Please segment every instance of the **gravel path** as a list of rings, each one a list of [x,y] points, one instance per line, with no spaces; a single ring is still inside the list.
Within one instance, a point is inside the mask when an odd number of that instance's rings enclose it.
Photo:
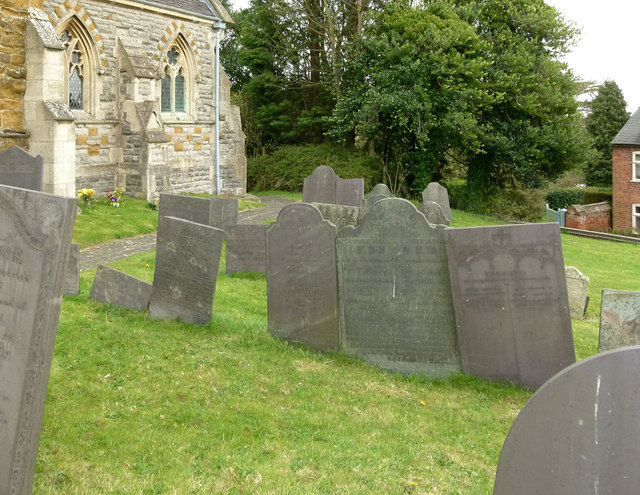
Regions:
[[[156,241],[156,232],[131,238],[116,240],[80,250],[79,267],[81,271],[94,268],[100,264],[104,264],[121,259],[143,252],[155,249]],[[277,217],[280,210],[292,201],[284,198],[273,196],[266,196],[258,199],[266,205],[262,208],[247,210],[238,213],[238,224],[258,224]]]

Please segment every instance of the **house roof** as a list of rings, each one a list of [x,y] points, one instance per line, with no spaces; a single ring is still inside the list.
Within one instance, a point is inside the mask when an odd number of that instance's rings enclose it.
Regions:
[[[203,17],[216,21],[233,22],[226,10],[221,3],[215,0],[211,1],[207,0],[148,0],[149,3],[174,10],[191,13]]]
[[[612,141],[612,145],[640,145],[640,107],[629,119],[623,127],[614,138]]]

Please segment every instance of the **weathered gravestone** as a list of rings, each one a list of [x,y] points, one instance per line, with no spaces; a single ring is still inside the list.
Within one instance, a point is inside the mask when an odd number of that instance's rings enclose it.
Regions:
[[[389,189],[385,184],[380,183],[375,186],[367,196],[361,202],[361,216],[366,215],[374,204],[383,199],[394,198],[394,196]]]
[[[364,195],[364,179],[360,178],[356,179],[342,179],[336,175],[332,168],[328,166],[318,166],[311,174],[304,179],[303,192],[303,202],[310,203],[316,202],[319,203],[340,204],[352,206],[358,206]]]
[[[336,226],[337,231],[348,225],[357,226],[360,220],[360,208],[355,206],[338,205],[323,203],[312,203],[321,213],[324,219],[329,221]]]
[[[169,216],[186,220],[205,225],[209,225],[210,215],[210,210],[211,206],[208,198],[202,198],[176,194],[171,194],[161,193],[159,201],[159,217],[164,217]]]
[[[341,320],[341,343],[344,350],[382,368],[405,373],[419,373],[441,376],[460,370],[450,285],[447,266],[443,226],[430,226],[423,215],[409,202],[403,199],[389,198],[376,202],[357,228],[346,227],[339,232],[336,240]]]
[[[640,347],[629,347],[592,356],[568,367],[546,382],[532,397],[518,415],[504,443],[498,466],[493,495],[564,495],[607,494],[611,495],[636,494],[640,485],[640,470],[637,463],[640,458],[640,429],[638,425],[638,412],[640,408]]]
[[[445,218],[448,222],[447,226],[450,225],[452,219],[449,198],[447,189],[443,186],[435,182],[431,182],[422,193],[423,204],[430,200],[436,202],[441,208]]]
[[[589,299],[588,294],[589,278],[583,275],[576,267],[569,266],[565,268],[565,275],[567,283],[568,295],[571,318],[580,319],[584,319]]]
[[[439,204],[433,201],[427,201],[420,204],[419,211],[424,214],[430,224],[437,225],[441,225],[450,226],[451,220],[446,218]]]
[[[43,187],[43,158],[39,155],[34,157],[16,145],[11,147],[0,155],[0,184],[23,188],[38,191],[42,191]]]
[[[209,198],[210,206],[209,220],[208,225],[224,230],[229,226],[237,224],[238,210],[238,202],[237,198],[223,198],[214,197]]]
[[[70,247],[64,281],[63,290],[63,295],[70,295],[74,296],[78,295],[79,289],[79,244],[73,243]]]
[[[172,217],[160,217],[158,227],[155,270],[149,305],[149,317],[166,319],[179,317],[185,322],[201,324],[207,324],[210,319],[222,246],[225,232],[216,228]]]
[[[336,268],[335,259],[335,245],[336,227],[323,219],[319,209],[309,204],[289,204],[281,210],[276,221],[267,228],[267,284],[268,324],[270,333],[283,340],[303,343],[316,350],[325,351],[339,349],[339,341]]]
[[[37,449],[62,297],[63,283],[77,205],[75,199],[53,196],[38,192],[4,186],[0,186],[0,494],[31,494]]]
[[[226,246],[226,273],[229,274],[237,272],[249,272],[251,271],[266,274],[266,225],[253,225],[238,224],[229,226],[225,229],[227,241]]]
[[[528,224],[517,225],[447,229],[445,233],[458,336],[463,372],[473,375],[493,379],[507,379],[528,387],[535,389],[556,373],[575,361],[575,356],[560,235],[558,224]]]
[[[105,303],[109,303],[119,306],[134,309],[138,311],[144,311],[148,309],[151,294],[152,284],[117,270],[104,265],[99,265],[95,275],[90,294],[91,299]]]
[[[599,342],[599,352],[626,346],[640,344],[640,292],[625,291],[608,289],[602,289]]]

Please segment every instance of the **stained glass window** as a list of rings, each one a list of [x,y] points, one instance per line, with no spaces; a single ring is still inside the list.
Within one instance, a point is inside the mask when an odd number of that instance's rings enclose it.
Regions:
[[[60,34],[60,38],[64,45],[66,50],[69,63],[68,70],[68,96],[69,108],[79,110],[84,108],[83,102],[84,92],[83,94],[84,84],[84,70],[83,55],[80,43],[77,38],[72,35],[69,30],[65,30]]]
[[[83,109],[83,78],[80,76],[79,69],[75,67],[69,78],[69,107],[72,109]]]
[[[185,112],[185,79],[181,68],[175,79],[175,112]]]
[[[187,83],[185,74],[184,57],[178,46],[174,45],[166,52],[165,67],[164,75],[161,82],[161,111],[166,112],[187,112]]]
[[[169,72],[169,68],[167,67],[163,78],[161,82],[161,111],[166,112],[171,112],[171,76]]]

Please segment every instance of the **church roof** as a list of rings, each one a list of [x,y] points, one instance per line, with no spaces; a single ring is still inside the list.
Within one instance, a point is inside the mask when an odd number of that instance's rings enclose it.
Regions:
[[[228,14],[219,2],[215,2],[216,9],[209,0],[147,0],[151,3],[163,7],[167,7],[170,9],[190,13],[216,21],[232,22]]]
[[[640,107],[629,119],[623,127],[614,138],[612,141],[612,145],[640,145]]]

